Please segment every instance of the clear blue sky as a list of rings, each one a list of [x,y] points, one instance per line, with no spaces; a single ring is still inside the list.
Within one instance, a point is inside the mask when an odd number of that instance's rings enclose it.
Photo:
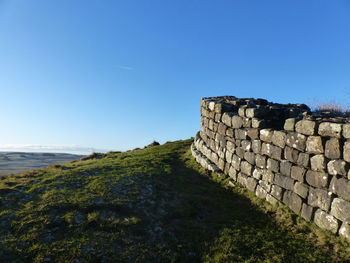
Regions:
[[[224,0],[220,1],[194,0],[134,0],[105,1],[71,0],[0,0],[0,144],[78,145],[106,149],[127,149],[143,146],[154,139],[161,142],[189,138],[199,129],[199,99],[206,96],[233,95],[240,97],[262,97],[275,102],[311,103],[316,100],[321,101],[335,100],[342,104],[350,100],[350,0],[329,1],[323,0],[274,0]]]

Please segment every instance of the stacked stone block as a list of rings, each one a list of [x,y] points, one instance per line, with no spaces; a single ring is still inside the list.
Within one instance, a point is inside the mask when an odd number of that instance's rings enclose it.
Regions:
[[[284,203],[293,211],[308,221],[313,221],[320,227],[350,239],[350,123],[345,119],[314,118],[306,105],[300,104],[281,104],[271,103],[262,99],[240,99],[230,96],[205,98],[201,99],[201,128],[196,137],[191,149],[194,157],[204,167],[212,171],[223,173],[230,177],[233,183],[238,182],[261,198],[265,199],[272,204]]]

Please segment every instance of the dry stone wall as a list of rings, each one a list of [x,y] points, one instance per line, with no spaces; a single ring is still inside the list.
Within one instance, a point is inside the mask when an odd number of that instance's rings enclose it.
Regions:
[[[280,104],[272,103],[262,99],[239,99],[232,96],[201,98],[201,127],[191,148],[193,155],[202,166],[212,171],[221,172],[229,176],[233,183],[238,182],[258,196],[273,204],[283,203],[300,216],[309,221],[313,221],[320,227],[350,239],[350,124],[348,119],[324,114],[313,114],[307,106],[302,104]]]

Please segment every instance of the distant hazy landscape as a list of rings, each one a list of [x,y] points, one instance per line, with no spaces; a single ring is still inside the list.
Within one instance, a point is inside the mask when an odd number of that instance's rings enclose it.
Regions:
[[[17,173],[38,168],[47,166],[51,164],[56,164],[68,162],[80,158],[84,155],[79,155],[63,153],[41,153],[19,152],[0,152],[0,176]]]

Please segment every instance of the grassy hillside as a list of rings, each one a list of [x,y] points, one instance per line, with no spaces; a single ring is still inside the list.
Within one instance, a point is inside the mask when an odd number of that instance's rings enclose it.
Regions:
[[[4,178],[0,182],[0,254],[1,262],[261,262],[350,262],[350,249],[346,242],[315,227],[289,212],[285,207],[274,208],[240,187],[227,187],[227,179],[206,172],[195,163],[189,152],[190,139],[123,153],[110,153],[103,158],[72,162],[64,165],[58,165]]]

